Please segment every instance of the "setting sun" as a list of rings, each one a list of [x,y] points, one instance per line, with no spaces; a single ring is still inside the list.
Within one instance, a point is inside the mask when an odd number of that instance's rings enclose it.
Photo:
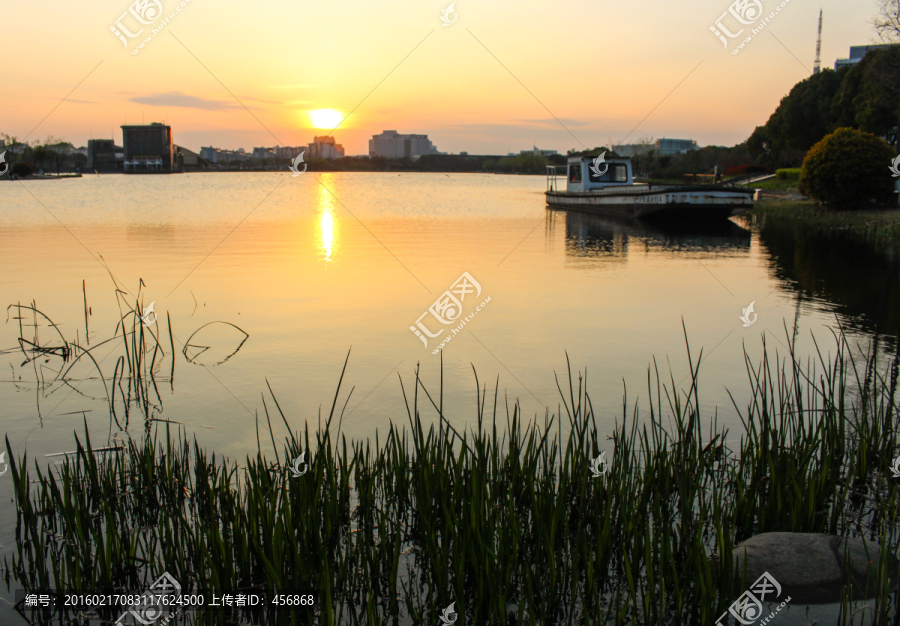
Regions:
[[[317,109],[309,112],[309,116],[312,123],[315,128],[332,130],[340,124],[343,118],[343,114],[339,111],[332,109]]]

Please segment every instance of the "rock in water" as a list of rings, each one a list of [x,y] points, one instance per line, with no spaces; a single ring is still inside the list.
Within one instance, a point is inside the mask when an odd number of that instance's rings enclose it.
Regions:
[[[754,536],[733,549],[735,576],[743,576],[745,557],[747,565],[746,581],[750,585],[766,571],[782,585],[782,596],[790,596],[793,604],[822,604],[840,601],[843,583],[843,569],[845,561],[849,559],[848,580],[852,584],[854,601],[874,597],[881,552],[880,544],[860,538],[849,538],[825,534],[781,532],[771,532]],[[889,553],[886,574],[892,579],[892,588],[896,586],[898,558]]]

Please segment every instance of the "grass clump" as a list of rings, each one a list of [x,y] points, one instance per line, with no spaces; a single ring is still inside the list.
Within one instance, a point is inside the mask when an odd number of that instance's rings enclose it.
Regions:
[[[880,368],[877,346],[862,354],[837,334],[834,355],[803,365],[790,346],[783,356],[767,348],[758,364],[745,355],[751,394],[747,406],[732,406],[744,425],[737,447],[730,449],[728,431],[700,413],[698,354],[686,390],[661,380],[657,366],[648,371],[649,400],[642,412],[623,398],[623,417],[607,441],[599,430],[584,376],[571,374],[560,387],[561,413],[526,425],[518,403],[499,402],[499,382],[491,392],[474,377],[480,398],[472,423],[460,433],[440,410],[441,389],[429,390],[424,380],[400,381],[406,408],[405,425],[392,423],[383,440],[349,442],[330,428],[340,417],[340,384],[327,420],[315,430],[294,431],[272,395],[273,406],[289,433],[272,460],[259,449],[239,466],[168,430],[99,461],[86,434],[76,456],[56,471],[11,458],[18,519],[16,552],[6,566],[6,579],[28,588],[140,590],[166,570],[190,589],[314,589],[319,602],[316,611],[253,615],[255,624],[436,624],[441,611],[453,602],[465,625],[712,624],[745,588],[733,579],[732,547],[743,539],[767,531],[819,532],[879,538],[885,550],[897,553],[899,484],[890,480],[889,463],[897,449],[896,395],[900,354]],[[889,589],[898,572],[880,574],[876,623],[892,620]],[[195,624],[236,623],[237,615],[195,613]],[[589,467],[604,450],[610,471],[598,479]],[[288,466],[302,454],[309,470],[297,478]],[[266,401],[266,424],[273,431]]]

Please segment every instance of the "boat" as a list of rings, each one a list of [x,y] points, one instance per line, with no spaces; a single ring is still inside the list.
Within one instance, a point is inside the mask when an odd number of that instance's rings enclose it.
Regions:
[[[584,156],[568,158],[565,190],[560,190],[555,166],[547,166],[547,178],[546,203],[552,207],[645,220],[654,219],[701,220],[725,219],[753,208],[755,189],[741,189],[720,184],[706,185],[666,185],[634,182],[631,159],[619,157],[605,159],[605,152],[596,157]]]

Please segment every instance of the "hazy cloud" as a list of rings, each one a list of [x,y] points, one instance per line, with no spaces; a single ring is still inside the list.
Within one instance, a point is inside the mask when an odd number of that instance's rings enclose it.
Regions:
[[[159,94],[147,96],[133,97],[129,100],[133,102],[153,106],[176,107],[189,108],[213,111],[218,111],[241,108],[239,104],[235,102],[216,100],[211,100],[185,94],[175,91]]]
[[[516,120],[517,122],[529,124],[552,125],[558,126],[560,121],[566,126],[579,127],[586,127],[591,125],[591,122],[587,122],[566,118],[559,118],[559,120],[552,118],[546,118],[542,119],[528,119]]]

